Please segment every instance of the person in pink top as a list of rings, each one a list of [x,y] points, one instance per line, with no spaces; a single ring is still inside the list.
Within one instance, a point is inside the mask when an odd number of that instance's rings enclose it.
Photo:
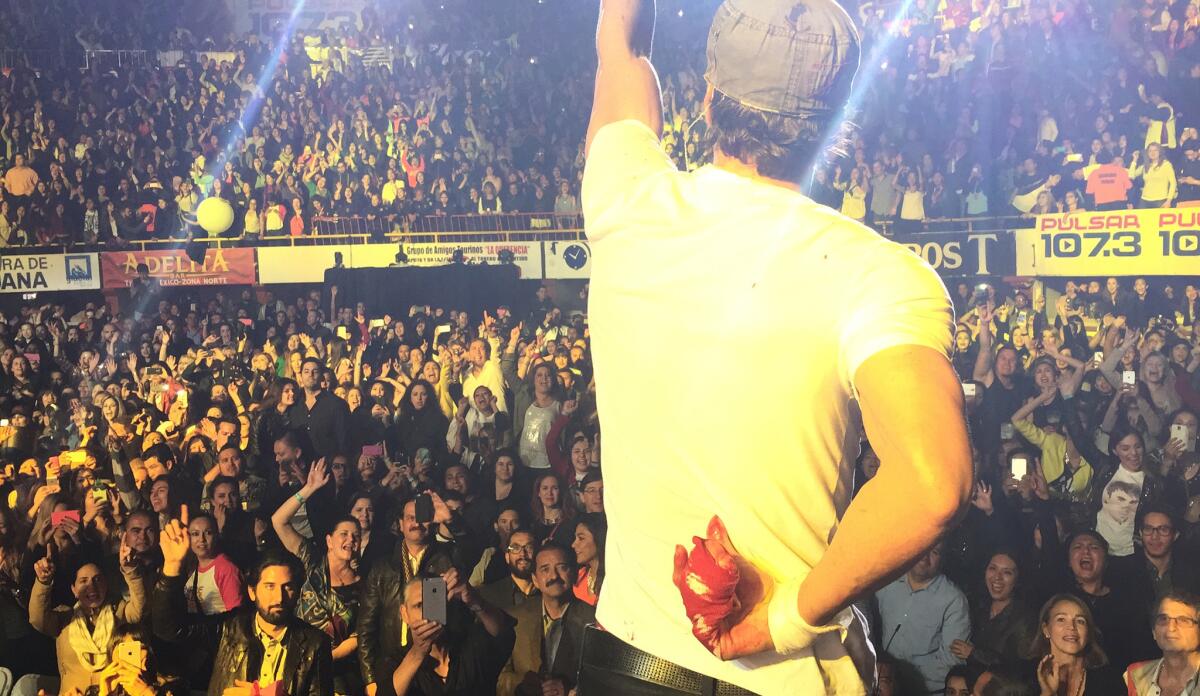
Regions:
[[[219,552],[218,527],[215,518],[207,513],[202,513],[191,520],[188,525],[189,546],[196,564],[187,582],[185,592],[189,613],[209,615],[221,614],[240,607],[244,596],[244,582],[237,566],[225,555]]]

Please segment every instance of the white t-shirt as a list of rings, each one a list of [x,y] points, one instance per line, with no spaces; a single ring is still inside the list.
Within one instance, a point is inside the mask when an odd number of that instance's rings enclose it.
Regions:
[[[949,353],[953,313],[944,285],[926,262],[862,225],[795,192],[739,176],[710,165],[686,174],[676,170],[648,127],[630,120],[601,128],[593,143],[583,181],[583,208],[593,255],[589,309],[599,412],[604,431],[605,504],[609,525],[605,583],[598,606],[597,621],[617,637],[664,659],[767,696],[821,693],[827,680],[830,694],[862,694],[863,686],[835,633],[821,638],[813,649],[782,657],[771,652],[728,663],[716,659],[694,638],[672,578],[674,547],[690,548],[715,513],[724,521],[739,552],[780,582],[801,580],[821,558],[849,501],[859,433],[853,431],[850,405],[855,372],[866,359],[891,346],[914,344]]]
[[[522,432],[520,436],[519,451],[523,464],[528,468],[535,469],[549,469],[551,465],[546,447],[546,440],[555,419],[559,414],[559,405],[557,401],[553,402],[550,407],[539,407],[536,402],[531,403],[526,412]]]
[[[1145,471],[1134,472],[1119,466],[1105,486],[1102,496],[1102,507],[1097,513],[1096,528],[1109,544],[1109,554],[1118,557],[1128,556],[1134,553],[1135,518],[1145,480]]]

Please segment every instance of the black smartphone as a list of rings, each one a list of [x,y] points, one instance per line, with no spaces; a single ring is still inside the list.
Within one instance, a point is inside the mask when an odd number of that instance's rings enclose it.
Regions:
[[[432,499],[429,493],[422,493],[415,498],[415,511],[416,521],[421,524],[427,524],[433,521],[433,506]]]
[[[440,577],[422,579],[422,615],[425,620],[433,621],[444,626],[448,623],[447,612],[447,588],[446,581]]]

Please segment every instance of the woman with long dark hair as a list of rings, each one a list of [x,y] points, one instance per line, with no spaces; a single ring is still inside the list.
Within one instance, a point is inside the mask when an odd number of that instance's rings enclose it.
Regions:
[[[1021,585],[1021,568],[1018,554],[1012,550],[998,550],[991,555],[983,575],[982,591],[974,593],[972,600],[971,641],[956,640],[951,646],[951,653],[979,669],[1002,667],[1012,668],[1022,664],[1025,652],[1036,631],[1035,616],[1018,596]]]
[[[577,598],[594,606],[597,601],[604,579],[604,558],[607,530],[607,523],[605,513],[585,513],[577,519],[572,547],[575,552],[579,575],[573,591]]]
[[[400,412],[393,426],[394,436],[403,453],[415,453],[418,449],[425,448],[436,454],[444,451],[446,446],[445,435],[449,426],[449,422],[436,403],[436,392],[432,385],[424,379],[416,379],[411,382],[406,390],[400,405]]]
[[[256,459],[255,463],[260,471],[269,471],[274,468],[267,465],[275,461],[273,448],[276,441],[291,429],[291,421],[287,410],[296,403],[301,392],[296,382],[291,379],[281,378],[270,384],[267,396],[261,406],[255,429]]]

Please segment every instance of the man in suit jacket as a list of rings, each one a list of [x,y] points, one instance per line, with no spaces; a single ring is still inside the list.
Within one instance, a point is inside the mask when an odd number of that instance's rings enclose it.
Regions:
[[[516,620],[516,640],[510,660],[501,673],[497,688],[497,696],[565,696],[576,685],[584,628],[595,621],[594,607],[576,599],[572,590],[576,576],[575,557],[572,551],[550,543],[537,552],[534,563],[534,582],[541,594],[541,601],[527,601],[512,612]]]

